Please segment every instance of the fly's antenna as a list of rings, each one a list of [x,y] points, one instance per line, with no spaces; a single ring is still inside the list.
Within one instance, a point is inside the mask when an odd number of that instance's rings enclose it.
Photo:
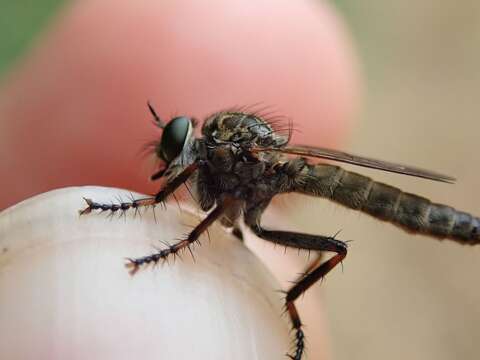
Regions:
[[[155,125],[163,129],[165,126],[165,124],[160,118],[157,114],[150,102],[151,101],[147,101],[147,104],[150,111],[154,119]]]

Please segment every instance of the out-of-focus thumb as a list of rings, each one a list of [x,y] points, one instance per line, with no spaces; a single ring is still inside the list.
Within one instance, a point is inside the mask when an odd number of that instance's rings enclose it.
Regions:
[[[154,251],[153,246],[163,246],[162,241],[173,242],[191,229],[200,220],[188,210],[180,210],[174,202],[162,210],[157,207],[156,222],[151,210],[134,218],[132,212],[123,217],[93,214],[79,217],[78,210],[85,206],[82,197],[109,202],[120,196],[125,200],[131,195],[123,190],[93,187],[80,187],[57,190],[40,195],[18,204],[0,213],[0,334],[0,359],[127,359],[144,358],[167,359],[282,359],[292,343],[287,318],[282,316],[282,296],[277,291],[279,287],[267,270],[247,248],[217,225],[211,227],[208,234],[201,238],[202,246],[193,247],[195,262],[187,251],[180,259],[152,268],[143,269],[132,277],[124,267],[124,258],[142,256]]]

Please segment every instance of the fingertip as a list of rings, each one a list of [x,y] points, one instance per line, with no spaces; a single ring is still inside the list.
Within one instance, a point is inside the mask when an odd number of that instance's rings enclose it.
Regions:
[[[153,101],[160,116],[164,118],[179,113],[201,117],[232,105],[265,104],[277,114],[282,114],[293,120],[296,130],[291,141],[330,146],[340,141],[347,131],[358,105],[358,71],[350,39],[339,16],[332,7],[324,2],[303,1],[299,2],[257,1],[215,0],[206,7],[203,3],[189,0],[170,2],[147,2],[135,3],[110,0],[91,0],[75,3],[64,11],[48,33],[40,40],[30,56],[9,78],[0,107],[1,118],[16,120],[1,124],[8,140],[1,143],[0,150],[7,156],[0,169],[6,185],[14,189],[3,200],[11,203],[34,193],[70,184],[97,184],[112,185],[151,192],[154,188],[145,180],[153,169],[141,164],[135,155],[144,142],[159,135],[150,125],[148,113],[145,108],[146,99]],[[29,181],[34,173],[35,182]]]

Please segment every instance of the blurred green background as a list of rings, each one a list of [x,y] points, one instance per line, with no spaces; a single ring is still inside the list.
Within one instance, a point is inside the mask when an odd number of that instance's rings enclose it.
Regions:
[[[352,134],[348,150],[362,154],[376,154],[386,160],[412,159],[411,163],[454,175],[459,179],[458,185],[449,187],[444,185],[364,171],[377,179],[467,211],[480,214],[478,187],[480,172],[478,168],[478,142],[480,131],[480,69],[480,6],[478,1],[421,0],[416,2],[373,0],[338,0],[333,2],[343,16],[352,36],[362,66],[365,90],[360,120]],[[311,291],[321,291],[325,299],[335,359],[420,359],[425,360],[478,359],[480,355],[480,288],[478,284],[480,250],[408,235],[393,227],[336,207],[327,202],[305,202],[305,211],[289,214],[296,224],[307,232],[333,234],[340,228],[348,229],[348,236],[357,239],[353,244],[343,272],[337,271],[321,286]],[[15,2],[0,0],[0,77],[17,60],[63,2],[58,0],[24,0]],[[312,222],[311,213],[325,214]],[[307,295],[303,301],[313,299]]]
[[[63,2],[62,0],[22,0],[16,1],[0,0],[0,74],[2,74],[15,60],[21,56],[37,33],[48,24],[49,19],[54,15],[56,10],[60,7]]]

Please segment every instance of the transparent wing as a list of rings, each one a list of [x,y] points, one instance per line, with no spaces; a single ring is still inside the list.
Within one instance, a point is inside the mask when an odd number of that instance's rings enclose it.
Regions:
[[[287,154],[327,159],[375,169],[396,173],[412,176],[448,183],[454,183],[456,178],[434,172],[413,167],[369,158],[335,150],[325,148],[297,145],[299,146],[288,146],[281,148],[257,148],[253,151],[275,151]]]

